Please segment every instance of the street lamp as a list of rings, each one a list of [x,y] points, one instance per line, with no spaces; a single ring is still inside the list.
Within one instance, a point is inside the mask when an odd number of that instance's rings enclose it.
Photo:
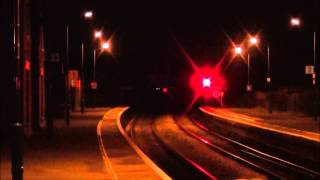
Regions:
[[[318,112],[317,108],[318,98],[318,93],[316,81],[316,74],[317,70],[316,65],[316,31],[313,31],[313,72],[311,73],[312,75],[312,84],[314,88],[315,93],[314,106],[315,106],[314,113],[314,119],[317,120]],[[293,27],[301,27],[301,22],[300,18],[296,17],[292,17],[290,20],[290,25]]]
[[[296,17],[291,17],[290,22],[291,26],[298,27],[302,24],[301,23],[300,18]]]
[[[240,47],[235,47],[235,49],[234,50],[236,55],[241,55],[242,51],[242,48]]]
[[[80,99],[81,113],[83,114],[85,110],[85,83],[84,66],[84,43],[82,40],[81,47],[81,101]],[[93,11],[85,11],[83,15],[84,15],[84,19],[89,20],[91,20],[93,17]]]
[[[248,78],[247,91],[250,91],[251,90],[250,77],[250,52],[248,49],[248,54],[247,59],[248,63],[247,61],[248,67]],[[249,42],[249,47],[256,46],[258,42],[258,39],[255,37],[250,37]]]
[[[102,45],[102,49],[104,50],[108,50],[110,47],[110,43],[108,42],[104,42]]]
[[[102,36],[102,31],[96,31],[94,32],[94,36],[97,40],[97,38],[101,38]]]
[[[247,67],[248,65],[247,71],[248,69],[247,76],[247,80],[248,80],[247,84],[246,89],[248,93],[248,107],[249,105],[249,92],[252,91],[252,86],[250,82],[250,50],[249,52],[250,48],[249,48],[247,58]],[[258,41],[259,40],[255,37],[250,37],[249,42],[249,47],[255,46],[257,45]]]
[[[84,17],[87,19],[91,19],[93,16],[93,12],[91,11],[85,11],[84,13]]]
[[[271,81],[271,72],[270,57],[270,48],[268,45],[267,50],[267,74],[268,72],[267,76],[267,80],[269,95],[269,113],[272,114],[272,96]]]

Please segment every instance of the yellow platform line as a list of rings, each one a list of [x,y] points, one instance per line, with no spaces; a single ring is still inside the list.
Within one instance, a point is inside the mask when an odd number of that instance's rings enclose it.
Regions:
[[[112,179],[117,180],[118,180],[118,177],[115,172],[113,168],[109,157],[108,156],[107,152],[104,147],[103,143],[101,130],[103,121],[105,120],[105,116],[106,118],[114,109],[112,110],[108,110],[110,111],[106,112],[103,118],[103,119],[100,120],[97,126],[97,135],[99,147],[100,151],[102,155],[106,170],[108,174],[112,176]]]
[[[254,122],[254,120],[248,121],[248,118],[232,118],[232,116],[229,116],[229,117],[219,114],[218,115],[218,110],[213,109],[215,108],[205,107],[206,108],[200,107],[200,110],[205,113],[219,118],[231,121],[233,121],[252,126],[262,129],[263,129],[276,132],[283,134],[289,135],[306,139],[317,142],[320,142],[320,134],[307,131],[305,131],[289,128],[276,125],[273,125],[261,122]],[[208,110],[208,108],[212,109],[213,111]],[[307,134],[309,135],[304,135]]]
[[[145,163],[155,171],[162,179],[166,180],[170,180],[173,179],[169,176],[160,168],[142,151],[132,140],[127,134],[123,128],[121,124],[121,116],[124,111],[122,111],[122,112],[118,114],[117,121],[117,125],[119,130],[125,138],[130,145],[142,159]]]

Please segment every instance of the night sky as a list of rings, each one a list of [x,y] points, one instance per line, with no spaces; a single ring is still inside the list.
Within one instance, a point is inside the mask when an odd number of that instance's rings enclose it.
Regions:
[[[65,27],[68,23],[70,27],[71,59],[71,68],[80,68],[80,44],[83,40],[86,45],[86,66],[87,80],[90,80],[92,72],[92,49],[95,45],[91,35],[94,28],[103,28],[104,36],[108,38],[112,37],[113,55],[103,54],[97,61],[97,75],[99,80],[106,83],[105,88],[142,85],[146,83],[177,85],[182,84],[188,84],[188,80],[193,70],[178,47],[178,42],[182,46],[198,66],[206,65],[215,66],[225,56],[223,73],[226,78],[229,89],[244,90],[247,79],[246,63],[238,58],[232,60],[232,46],[230,39],[237,44],[242,42],[246,37],[246,32],[254,34],[259,33],[260,41],[259,50],[254,48],[251,52],[252,67],[251,76],[255,90],[266,90],[266,46],[270,45],[271,55],[271,67],[274,87],[311,85],[311,76],[304,75],[304,65],[313,63],[313,44],[312,36],[314,30],[318,31],[319,13],[319,1],[315,0],[251,1],[171,1],[105,1],[99,0],[75,1],[49,0],[44,3],[44,19],[47,38],[47,53],[56,52],[65,53]],[[304,25],[300,28],[293,28],[289,26],[290,16],[300,16]],[[86,10],[94,10],[94,19],[86,22],[81,15]]]

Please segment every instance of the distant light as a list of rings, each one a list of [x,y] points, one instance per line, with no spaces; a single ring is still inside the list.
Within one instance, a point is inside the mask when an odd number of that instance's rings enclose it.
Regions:
[[[93,17],[93,12],[91,11],[87,11],[84,13],[84,17],[88,19]]]
[[[300,19],[298,18],[291,18],[291,25],[294,26],[300,26],[301,24]]]
[[[204,88],[205,87],[209,87],[209,89],[211,85],[211,81],[210,78],[204,78],[202,82]]]
[[[102,32],[100,31],[95,31],[94,36],[96,38],[100,38],[102,36]]]
[[[169,88],[165,87],[163,88],[162,89],[163,94],[164,93],[168,93],[168,89]]]
[[[31,64],[29,60],[26,60],[25,63],[25,70],[30,71],[31,69]]]
[[[109,49],[110,47],[110,46],[109,42],[106,42],[102,44],[102,48],[105,49]]]
[[[40,70],[40,75],[43,76],[44,76],[45,73],[44,68],[45,67],[41,67]]]
[[[235,54],[237,54],[237,55],[242,53],[242,48],[240,47],[236,47],[235,50]]]
[[[258,41],[257,38],[253,37],[251,37],[250,40],[250,44],[255,45],[256,45]]]

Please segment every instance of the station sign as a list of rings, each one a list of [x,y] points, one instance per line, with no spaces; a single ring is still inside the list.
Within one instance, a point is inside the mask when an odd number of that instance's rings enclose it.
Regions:
[[[312,65],[306,65],[305,68],[305,74],[310,74],[310,75],[314,74],[314,66]]]

